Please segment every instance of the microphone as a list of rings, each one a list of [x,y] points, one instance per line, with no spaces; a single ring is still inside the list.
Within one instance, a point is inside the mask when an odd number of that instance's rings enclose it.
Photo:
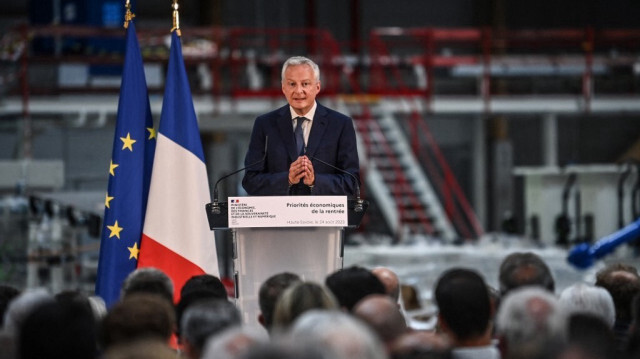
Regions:
[[[214,214],[220,214],[221,212],[218,200],[218,192],[217,185],[223,180],[242,171],[246,170],[265,161],[267,155],[268,137],[267,135],[265,138],[264,156],[261,159],[240,169],[226,175],[217,180],[214,186],[213,202],[211,205],[211,212]]]
[[[340,172],[347,174],[353,178],[356,188],[356,202],[354,208],[354,212],[358,213],[363,211],[363,201],[360,197],[360,188],[358,179],[355,175],[343,169],[337,167],[320,159],[310,155],[307,155],[306,147],[305,145],[304,152],[305,156],[306,154],[311,160],[315,160]]]

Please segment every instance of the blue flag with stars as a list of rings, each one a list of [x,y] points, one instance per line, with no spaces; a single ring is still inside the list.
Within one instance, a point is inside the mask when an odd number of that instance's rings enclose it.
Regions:
[[[108,307],[119,299],[121,284],[128,274],[137,268],[138,255],[145,214],[156,141],[156,132],[153,125],[143,64],[134,24],[129,22],[126,38],[126,48],[118,108],[117,119],[111,159],[109,166],[109,181],[105,201],[105,210],[102,230],[96,289],[96,294],[104,299]]]

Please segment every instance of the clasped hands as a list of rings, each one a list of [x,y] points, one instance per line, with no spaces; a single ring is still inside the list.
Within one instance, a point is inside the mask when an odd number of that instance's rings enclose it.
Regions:
[[[315,176],[313,166],[311,160],[306,156],[300,156],[297,160],[292,163],[289,170],[288,179],[290,185],[297,184],[302,179],[304,184],[308,186],[313,186],[315,182]]]

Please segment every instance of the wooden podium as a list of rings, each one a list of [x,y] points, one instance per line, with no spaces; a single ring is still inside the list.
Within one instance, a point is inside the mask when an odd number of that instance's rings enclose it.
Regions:
[[[231,197],[228,202],[206,204],[206,210],[211,230],[233,230],[233,260],[235,288],[235,301],[243,316],[244,324],[255,324],[259,313],[258,294],[261,284],[272,275],[283,272],[290,272],[300,275],[304,280],[322,283],[327,275],[341,268],[343,263],[344,227],[358,227],[368,206],[368,202],[360,200],[349,200],[343,196],[296,196],[276,197]]]

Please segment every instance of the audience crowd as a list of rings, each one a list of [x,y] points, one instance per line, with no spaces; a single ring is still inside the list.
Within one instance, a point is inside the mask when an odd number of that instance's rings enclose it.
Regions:
[[[348,267],[328,275],[323,283],[312,282],[294,273],[276,273],[263,283],[257,293],[260,312],[258,318],[244,318],[218,277],[207,275],[194,276],[181,288],[175,288],[168,276],[156,268],[140,268],[130,274],[123,284],[119,301],[107,309],[100,298],[73,291],[52,294],[43,289],[20,290],[0,284],[0,359],[75,359],[162,359],[166,358],[207,359],[548,359],[640,359],[640,277],[635,266],[617,263],[608,265],[597,273],[595,283],[576,283],[556,293],[553,273],[541,257],[531,252],[515,252],[504,258],[499,271],[499,288],[491,288],[480,272],[463,266],[453,267],[441,273],[432,290],[432,299],[437,308],[437,324],[431,329],[412,327],[407,308],[414,308],[417,300],[403,297],[407,293],[397,275],[388,268]]]

